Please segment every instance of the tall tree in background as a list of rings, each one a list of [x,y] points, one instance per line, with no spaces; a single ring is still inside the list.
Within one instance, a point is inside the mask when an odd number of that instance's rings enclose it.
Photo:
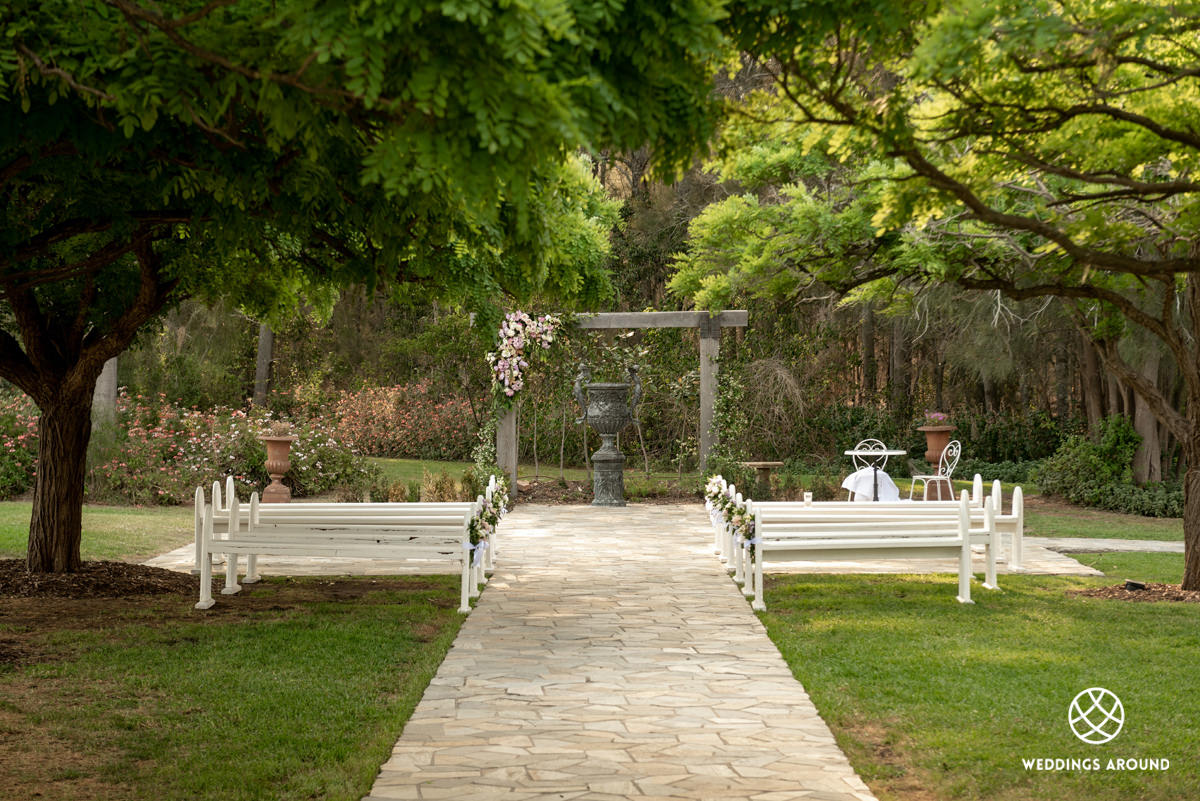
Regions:
[[[221,298],[265,317],[330,284],[389,282],[487,307],[498,299],[542,292],[593,299],[608,286],[593,246],[603,238],[596,220],[598,198],[580,190],[587,171],[564,163],[564,154],[580,147],[632,150],[653,139],[659,167],[681,167],[709,133],[708,95],[720,2],[678,4],[565,2],[522,6],[482,1],[448,8],[395,1],[353,5],[312,0],[190,0],[165,6],[131,0],[15,0],[0,11],[0,376],[32,396],[42,413],[27,565],[34,571],[68,571],[79,567],[84,467],[93,390],[104,362],[122,351],[146,322],[186,297]]]
[[[965,288],[1000,291],[1014,298],[1059,297],[1109,370],[1129,386],[1181,445],[1188,466],[1185,481],[1185,589],[1200,589],[1200,186],[1200,70],[1196,69],[1200,5],[1194,2],[963,0],[912,2],[797,0],[769,3],[747,0],[731,5],[728,32],[773,77],[774,88],[751,100],[743,114],[802,146],[822,145],[836,156],[862,161],[864,154],[881,159],[882,196],[869,220],[872,236],[858,238],[840,262],[814,262],[811,269],[838,286],[869,282],[879,270],[908,280],[958,283]],[[1171,357],[1186,389],[1179,407],[1116,347],[1130,325],[1157,337]],[[856,258],[899,239],[905,244],[882,258]]]

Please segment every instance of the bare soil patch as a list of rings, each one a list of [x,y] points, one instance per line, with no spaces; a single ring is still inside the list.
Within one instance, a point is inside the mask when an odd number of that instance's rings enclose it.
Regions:
[[[1154,583],[1148,583],[1144,589],[1132,590],[1122,585],[1118,585],[1081,590],[1067,591],[1068,596],[1088,597],[1137,602],[1183,602],[1200,603],[1200,591],[1183,590],[1178,585]]]

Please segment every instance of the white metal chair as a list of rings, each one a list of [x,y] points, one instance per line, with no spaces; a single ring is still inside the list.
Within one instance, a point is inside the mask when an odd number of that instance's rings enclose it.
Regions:
[[[873,482],[878,480],[877,472],[883,472],[889,457],[886,444],[877,439],[871,438],[860,441],[853,450],[866,453],[857,453],[851,456],[852,462],[856,473],[866,470],[870,470],[874,473]],[[856,494],[855,490],[848,489],[848,500],[853,500]],[[878,455],[869,454],[870,451],[880,451]],[[882,474],[889,480],[887,473]],[[877,484],[874,492],[878,493]]]
[[[929,488],[931,484],[943,483],[947,486],[951,500],[953,496],[953,486],[950,479],[961,455],[961,443],[957,440],[952,440],[946,447],[941,454],[936,474],[930,475],[913,475],[910,487],[910,501],[912,498],[915,486],[918,481],[923,484],[923,499],[928,499]]]

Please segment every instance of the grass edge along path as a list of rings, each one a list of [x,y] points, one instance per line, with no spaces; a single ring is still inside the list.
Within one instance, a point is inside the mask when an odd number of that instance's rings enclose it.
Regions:
[[[1200,603],[1136,603],[1066,596],[1069,589],[1115,584],[1131,572],[1149,581],[1179,582],[1183,563],[1177,554],[1108,554],[1086,556],[1109,577],[1002,576],[1000,593],[980,592],[973,607],[954,603],[952,576],[866,576],[804,575],[771,577],[767,592],[767,611],[759,616],[796,677],[802,682],[855,768],[882,801],[984,799],[991,801],[1170,801],[1200,797],[1200,694],[1195,693],[1195,665],[1200,662]],[[1124,701],[1125,728],[1110,744],[1088,745],[1075,738],[1067,724],[1069,703],[1079,691],[1096,686],[1109,688]],[[1024,769],[1024,758],[1107,759],[1167,758],[1169,771],[1041,771]]]
[[[40,798],[118,800],[220,798],[230,801],[286,801],[315,798],[331,801],[357,801],[368,793],[378,772],[460,628],[456,576],[403,577],[271,579],[223,602],[218,615],[193,613],[191,598],[136,604],[114,600],[112,617],[80,630],[60,629],[44,638],[41,656],[14,668],[0,665],[0,717],[18,752],[23,741],[54,744],[59,753],[83,755],[82,765],[60,764],[43,777]],[[15,772],[38,769],[44,753],[7,754]],[[313,601],[313,583],[337,584],[342,597]],[[13,790],[14,776],[0,769],[0,797]],[[289,590],[302,593],[300,600],[288,600]]]

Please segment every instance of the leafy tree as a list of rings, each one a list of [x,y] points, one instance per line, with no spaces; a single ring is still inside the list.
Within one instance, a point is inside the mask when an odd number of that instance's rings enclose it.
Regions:
[[[480,0],[449,4],[396,0],[357,4],[312,0],[184,0],[166,5],[120,0],[14,0],[0,12],[0,375],[33,397],[41,410],[40,449],[27,563],[35,571],[69,571],[78,566],[84,464],[93,386],[105,360],[122,351],[145,323],[185,298],[226,298],[266,320],[330,285],[383,282],[481,305],[545,290],[586,299],[605,290],[598,260],[580,256],[596,243],[587,198],[579,198],[579,171],[562,157],[578,148],[633,150],[652,139],[660,169],[679,168],[709,133],[709,57],[715,52],[720,0],[665,4],[647,2],[510,4]]]
[[[1195,180],[1200,152],[1200,71],[1196,69],[1196,34],[1200,27],[1200,4],[1193,2],[966,0],[915,2],[796,0],[769,3],[747,0],[733,4],[727,24],[731,37],[773,78],[773,88],[750,99],[742,115],[803,148],[822,145],[837,159],[879,159],[877,205],[870,218],[871,235],[837,241],[844,224],[862,225],[848,197],[833,218],[809,224],[796,263],[824,242],[833,244],[832,259],[814,261],[807,273],[845,289],[888,275],[916,282],[950,282],[972,289],[1000,291],[1014,298],[1061,297],[1080,330],[1095,343],[1107,369],[1136,392],[1180,442],[1188,467],[1185,479],[1186,589],[1200,589],[1200,238],[1200,184]],[[1165,343],[1185,386],[1182,412],[1116,348],[1128,327],[1140,327]],[[813,205],[806,214],[827,214]]]

